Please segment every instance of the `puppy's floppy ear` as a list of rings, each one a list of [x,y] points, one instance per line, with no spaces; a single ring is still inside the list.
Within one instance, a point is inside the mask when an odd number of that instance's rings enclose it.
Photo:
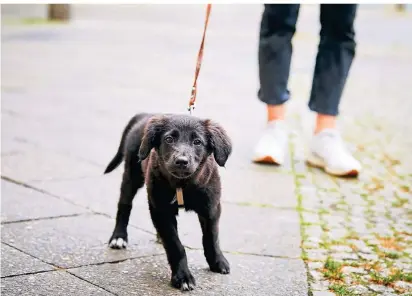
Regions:
[[[155,116],[149,120],[145,127],[139,151],[139,159],[142,160],[146,159],[149,155],[152,148],[160,146],[160,137],[165,125],[165,116]]]
[[[214,155],[215,160],[219,166],[224,167],[225,164],[232,151],[232,145],[231,141],[226,132],[220,125],[210,120],[205,120],[205,126],[207,131],[210,149],[211,149]]]

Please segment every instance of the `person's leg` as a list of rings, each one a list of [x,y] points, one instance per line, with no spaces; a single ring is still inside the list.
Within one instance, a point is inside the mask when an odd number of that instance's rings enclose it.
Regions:
[[[311,94],[309,104],[309,108],[321,115],[319,125],[322,125],[322,115],[329,115],[334,117],[338,115],[339,103],[355,53],[356,44],[355,39],[354,22],[357,8],[357,4],[321,4],[320,20],[321,24],[320,41],[317,55]],[[329,126],[332,122],[325,121],[329,128],[335,126]],[[317,126],[318,132],[323,128],[321,126]]]
[[[312,145],[311,153],[308,159],[309,163],[324,168],[328,172],[335,175],[357,175],[360,169],[360,165],[358,161],[354,159],[344,147],[339,135],[336,130],[336,118],[339,112],[339,105],[342,94],[351,65],[355,55],[356,44],[355,39],[354,21],[356,16],[357,4],[321,4],[320,20],[321,24],[320,40],[314,73],[311,95],[308,106],[311,110],[317,113],[316,117],[315,136]]]
[[[259,99],[267,105],[267,117],[268,125],[255,150],[254,161],[259,162],[281,164],[283,161],[286,149],[287,139],[287,133],[282,124],[285,114],[285,107],[284,103],[289,99],[289,92],[287,88],[292,52],[292,45],[291,41],[295,31],[299,8],[299,4],[266,4],[262,17],[259,42],[259,51],[258,55],[259,63],[259,72],[260,88],[258,94]]]

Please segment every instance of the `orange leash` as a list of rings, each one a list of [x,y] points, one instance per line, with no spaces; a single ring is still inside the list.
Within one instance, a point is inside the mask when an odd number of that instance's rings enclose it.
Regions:
[[[191,97],[190,97],[188,110],[191,114],[193,112],[191,111],[195,108],[195,104],[197,92],[197,80],[199,75],[203,57],[203,55],[205,40],[206,32],[209,20],[209,18],[211,10],[211,4],[207,4],[206,15],[206,16],[203,35],[202,40],[198,54],[196,67],[194,81],[191,93]]]

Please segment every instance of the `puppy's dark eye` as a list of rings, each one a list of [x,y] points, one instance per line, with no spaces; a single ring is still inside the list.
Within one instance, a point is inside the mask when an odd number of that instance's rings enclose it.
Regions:
[[[202,144],[202,143],[199,139],[195,139],[193,143],[194,145],[198,146]]]
[[[165,142],[169,144],[173,143],[174,140],[173,137],[169,136],[165,138]]]

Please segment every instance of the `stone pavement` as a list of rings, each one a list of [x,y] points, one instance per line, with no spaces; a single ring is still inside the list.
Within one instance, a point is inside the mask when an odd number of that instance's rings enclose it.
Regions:
[[[187,249],[190,266],[198,282],[194,295],[411,295],[412,291],[412,206],[412,137],[408,136],[412,127],[409,71],[412,65],[412,39],[407,38],[412,22],[411,14],[399,15],[382,6],[361,7],[357,24],[359,49],[343,99],[340,118],[343,134],[350,148],[365,165],[365,170],[358,180],[336,179],[304,165],[304,155],[312,124],[312,117],[306,106],[317,43],[318,13],[317,6],[303,6],[294,45],[295,52],[290,83],[293,99],[289,104],[290,144],[290,161],[283,167],[256,166],[250,162],[250,154],[264,124],[264,107],[256,100],[257,80],[256,50],[259,19],[262,9],[260,5],[218,5],[213,8],[199,88],[197,116],[213,118],[225,126],[234,142],[234,153],[223,172],[223,212],[221,226],[221,245],[231,263],[232,273],[228,276],[209,273],[201,249],[200,229],[193,214],[183,212],[179,219],[180,235]],[[74,5],[73,22],[67,25],[23,22],[7,19],[16,12],[2,5],[2,117],[1,290],[6,295],[181,295],[169,286],[169,274],[163,250],[156,242],[143,190],[136,197],[129,228],[130,245],[126,251],[108,250],[107,241],[113,228],[122,168],[107,176],[101,174],[116,150],[122,128],[135,112],[185,112],[204,18],[204,6],[104,6]]]

